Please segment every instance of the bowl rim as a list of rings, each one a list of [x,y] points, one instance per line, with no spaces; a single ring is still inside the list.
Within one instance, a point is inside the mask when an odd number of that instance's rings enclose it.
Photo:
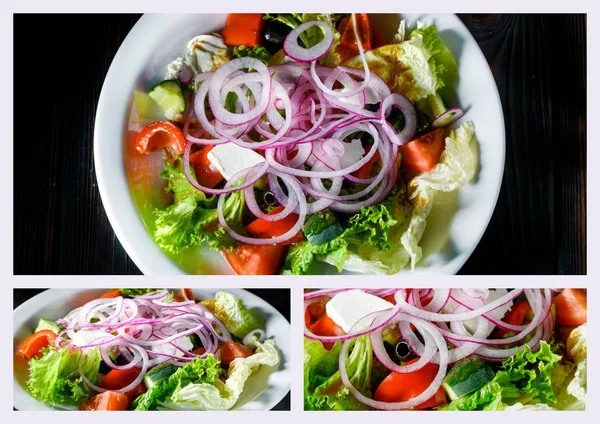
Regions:
[[[94,129],[94,167],[101,199],[110,223],[119,241],[131,259],[143,274],[156,275],[189,275],[172,261],[154,242],[140,216],[128,186],[125,170],[124,147],[115,152],[103,148],[102,140],[107,140],[105,115],[112,114],[110,110],[116,107],[124,108],[123,104],[115,104],[109,100],[109,91],[122,77],[119,72],[123,66],[126,59],[138,46],[143,34],[150,30],[157,21],[165,19],[176,19],[179,14],[144,14],[135,24],[125,38],[112,61],[103,84],[97,107]],[[453,20],[453,25],[462,37],[475,46],[476,54],[482,63],[481,76],[493,92],[489,107],[497,110],[501,116],[499,143],[496,160],[500,162],[499,171],[494,177],[493,199],[482,213],[486,215],[471,244],[463,249],[460,260],[453,259],[448,263],[436,268],[418,267],[413,271],[404,268],[397,275],[436,274],[447,275],[456,274],[471,256],[483,238],[496,209],[504,179],[506,151],[506,123],[502,103],[496,82],[488,62],[472,34],[456,14],[429,14],[434,17],[438,15],[450,16]],[[107,168],[108,162],[117,160],[121,165],[116,171],[113,167]],[[127,113],[123,113],[123,125],[121,134],[125,133]],[[129,92],[134,85],[133,76],[129,75],[127,79],[131,81]]]
[[[291,378],[292,340],[290,336],[291,330],[290,321],[283,316],[274,306],[259,296],[247,290],[239,288],[193,288],[195,293],[206,292],[227,291],[244,301],[259,305],[260,310],[272,320],[276,320],[289,328],[290,332],[278,337],[273,335],[281,357],[280,366],[269,374],[269,380],[274,374],[287,376],[284,385],[279,388],[280,395],[274,397],[264,406],[263,411],[269,411],[285,398],[291,389]],[[104,288],[50,288],[33,296],[13,310],[13,342],[27,321],[37,314],[40,310],[50,302],[67,301],[83,293],[96,291],[101,292]],[[52,407],[34,398],[19,384],[13,370],[13,407],[18,410],[39,410],[60,411],[66,409],[58,407]],[[232,411],[251,411],[255,409],[244,409],[245,406],[253,403],[269,390],[269,388],[239,408]],[[278,339],[287,339],[287,343],[280,343]],[[26,406],[19,402],[28,402]],[[166,288],[170,291],[177,289],[171,288]]]

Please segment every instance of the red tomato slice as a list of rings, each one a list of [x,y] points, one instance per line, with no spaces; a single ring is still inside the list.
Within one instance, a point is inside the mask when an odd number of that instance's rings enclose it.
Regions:
[[[215,146],[207,146],[190,155],[189,162],[193,165],[196,178],[199,184],[205,187],[213,188],[219,184],[223,179],[223,177],[217,168],[209,160],[207,155]]]
[[[385,378],[376,390],[374,396],[375,400],[385,402],[397,402],[409,400],[417,396],[427,389],[434,379],[439,369],[438,364],[429,363],[417,371],[409,373],[400,373],[392,372]],[[425,409],[440,406],[447,403],[446,395],[444,390],[442,387],[428,400],[412,409]],[[419,358],[406,362],[409,364],[417,361]]]
[[[109,411],[128,410],[131,404],[131,400],[128,395],[110,391],[105,392],[97,395],[87,401],[80,403],[80,410],[93,411]]]
[[[553,302],[556,306],[556,321],[559,325],[572,326],[576,326],[581,325],[587,322],[587,294],[585,290],[581,289],[572,289],[568,288],[563,290],[560,294],[553,298]]]
[[[230,339],[225,342],[221,347],[221,363],[227,366],[235,359],[238,358],[246,358],[253,355],[254,351],[249,348]]]
[[[402,155],[402,164],[407,168],[415,171],[424,172],[430,171],[439,161],[442,153],[445,147],[445,128],[438,128],[423,135],[415,139],[400,147],[400,151]]]
[[[222,250],[223,255],[234,272],[239,275],[274,275],[279,273],[285,254],[287,247],[283,245],[255,245],[240,243],[232,251]]]

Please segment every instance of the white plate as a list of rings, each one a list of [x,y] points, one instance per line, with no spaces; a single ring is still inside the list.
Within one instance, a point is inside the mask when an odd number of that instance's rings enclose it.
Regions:
[[[140,270],[147,274],[183,274],[183,270],[179,267],[155,245],[136,208],[126,180],[124,152],[124,138],[133,88],[140,81],[160,81],[168,62],[183,53],[189,39],[196,35],[218,30],[224,26],[225,15],[209,14],[163,15],[144,15],[127,36],[112,63],[103,86],[97,109],[94,140],[95,167],[102,201],[113,228],[122,245]],[[452,274],[457,272],[475,249],[487,226],[494,210],[501,186],[505,154],[505,138],[503,114],[495,82],[486,60],[469,31],[455,15],[406,15],[408,27],[413,28],[418,20],[436,24],[442,37],[457,58],[461,81],[457,89],[460,106],[469,110],[464,119],[474,121],[479,150],[479,171],[474,180],[456,196],[438,196],[423,239],[424,257],[416,271],[420,273]],[[223,274],[231,272],[223,259],[217,253],[202,251],[197,259],[213,265],[211,269],[196,272]],[[397,29],[400,14],[373,17],[388,40]],[[332,267],[321,269],[321,273],[332,273]]]
[[[240,398],[233,409],[242,411],[269,410],[278,404],[290,390],[291,348],[290,335],[290,324],[274,307],[259,297],[245,290],[235,289],[226,289],[237,297],[249,308],[253,309],[262,316],[266,324],[265,329],[268,338],[273,338],[280,352],[280,367],[267,367],[263,366],[247,380],[245,388]],[[65,289],[50,289],[33,297],[14,310],[13,317],[13,351],[16,352],[21,342],[33,332],[40,318],[58,319],[64,317],[69,311],[101,295],[105,290]],[[14,407],[18,410],[53,410],[50,407],[38,401],[27,393],[15,376],[13,376],[14,396]],[[195,296],[200,299],[212,298],[218,290],[206,289],[193,289]]]

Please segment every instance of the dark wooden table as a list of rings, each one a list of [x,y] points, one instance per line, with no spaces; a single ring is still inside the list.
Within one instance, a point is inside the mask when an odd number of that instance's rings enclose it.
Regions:
[[[466,274],[586,274],[586,15],[460,15],[462,19],[477,40],[493,71],[499,90],[506,118],[507,152],[503,186],[495,213],[480,244],[460,272]],[[127,33],[138,19],[138,15],[20,15],[15,17],[14,34],[15,75],[14,224],[14,274],[140,274],[118,242],[105,214],[96,185],[92,153],[94,115],[102,84],[111,61]],[[81,49],[75,39],[83,40],[87,48]]]
[[[290,289],[247,289],[251,292],[265,300],[274,307],[290,322]],[[13,289],[13,308],[16,308],[35,295],[47,289]],[[289,392],[272,410],[289,411],[291,406],[291,397]]]

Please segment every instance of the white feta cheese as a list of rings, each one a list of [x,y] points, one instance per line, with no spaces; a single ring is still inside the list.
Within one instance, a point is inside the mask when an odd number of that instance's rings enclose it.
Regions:
[[[353,164],[357,162],[364,156],[365,152],[360,139],[353,139],[350,143],[344,142],[344,152],[340,159],[341,161],[342,168],[346,168]]]
[[[180,350],[191,351],[193,348],[193,344],[188,336],[184,336],[173,341],[172,343],[178,346],[180,349],[178,349],[170,343],[166,343],[161,345],[153,346],[152,351],[180,357],[181,357],[185,354]]]
[[[78,346],[85,346],[91,344],[97,340],[106,337],[112,337],[112,335],[102,330],[92,329],[83,329],[74,333],[71,341],[73,345]]]
[[[507,303],[486,314],[487,315],[497,320],[501,320],[513,305],[512,301]],[[508,289],[499,289],[489,290],[489,294],[484,303],[487,305],[504,296],[508,293]],[[446,313],[451,313],[459,304],[450,298],[443,310]],[[474,333],[477,325],[477,319],[472,319],[464,322],[466,328],[469,332]],[[473,301],[469,303],[469,307],[478,308],[482,306],[480,300],[473,299]]]
[[[349,290],[336,294],[326,305],[326,312],[329,317],[347,333],[349,333],[353,326],[362,318],[374,312],[381,311],[388,309],[393,308],[393,304],[383,299],[360,290]],[[364,324],[365,328],[371,323],[365,322]]]
[[[264,162],[265,158],[251,149],[244,148],[239,146],[234,143],[229,142],[217,145],[207,154],[209,161],[216,167],[226,180],[229,180],[232,176],[241,171]]]

